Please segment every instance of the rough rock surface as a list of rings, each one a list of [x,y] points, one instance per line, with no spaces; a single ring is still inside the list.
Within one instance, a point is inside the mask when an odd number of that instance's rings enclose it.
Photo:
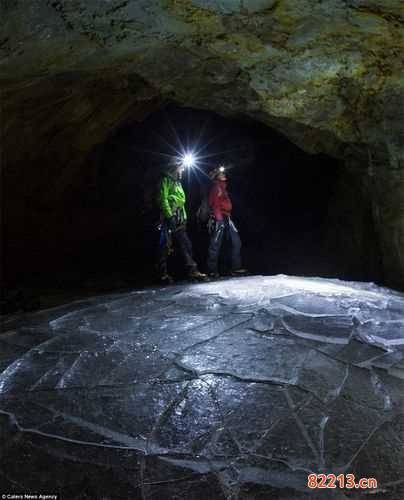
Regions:
[[[57,198],[77,176],[86,154],[114,128],[129,119],[142,119],[145,114],[167,100],[195,107],[209,109],[228,116],[247,117],[261,121],[283,133],[308,152],[322,151],[343,159],[360,177],[363,188],[372,199],[372,212],[379,236],[386,281],[397,284],[404,283],[404,10],[403,0],[34,0],[28,1],[2,0],[0,51],[5,148],[4,155],[8,163],[5,180],[19,199],[30,199],[48,187],[42,180],[26,172],[45,164],[45,177],[49,176],[52,196]]]
[[[404,479],[404,295],[370,285],[338,281],[277,276],[244,278],[190,286],[181,286],[94,298],[26,316],[9,317],[0,336],[0,490],[18,493],[30,491],[62,492],[62,498],[201,499],[270,499],[362,498],[363,494],[372,493],[372,498],[402,499]],[[378,489],[309,491],[306,479],[311,472],[345,474],[378,479]]]

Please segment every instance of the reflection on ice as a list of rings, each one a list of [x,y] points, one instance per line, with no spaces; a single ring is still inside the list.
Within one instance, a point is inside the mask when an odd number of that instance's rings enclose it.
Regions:
[[[360,476],[377,477],[388,499],[394,485],[404,485],[404,295],[374,285],[310,278],[279,276],[244,278],[99,297],[23,317],[6,318],[4,332],[0,334],[0,448],[9,450],[0,463],[0,472],[7,486],[21,484],[33,489],[48,485],[32,468],[49,469],[58,485],[68,486],[71,476],[77,474],[76,463],[84,460],[87,479],[81,479],[90,489],[89,497],[112,497],[123,480],[127,497],[138,498],[138,488],[156,488],[156,498],[169,498],[167,484],[172,485],[174,498],[188,498],[185,478],[192,477],[192,491],[198,491],[200,480],[210,487],[202,493],[213,498],[253,498],[258,484],[266,496],[275,494],[284,499],[307,493],[305,478],[309,472],[353,472]],[[101,458],[90,458],[92,445],[108,454]],[[115,455],[123,450],[132,454],[129,466],[119,466],[129,458]],[[72,486],[72,497],[81,495],[80,486]],[[281,497],[284,486],[296,492]],[[97,488],[102,482],[103,494]]]
[[[358,328],[358,334],[364,341],[385,347],[404,345],[404,318],[403,320],[381,321],[373,320],[369,320],[361,324]]]

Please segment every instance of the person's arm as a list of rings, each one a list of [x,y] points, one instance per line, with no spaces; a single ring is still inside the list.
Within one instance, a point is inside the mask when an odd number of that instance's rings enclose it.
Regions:
[[[221,211],[220,194],[220,188],[216,183],[211,189],[209,193],[209,204],[213,212],[215,218],[218,222],[223,220],[223,216]]]
[[[170,219],[173,215],[169,202],[169,180],[165,177],[161,180],[159,198],[160,203],[160,207],[162,211],[165,218]]]
[[[176,190],[176,203],[178,207],[181,212],[183,221],[187,221],[186,202],[186,197],[185,192],[181,184],[180,182]]]

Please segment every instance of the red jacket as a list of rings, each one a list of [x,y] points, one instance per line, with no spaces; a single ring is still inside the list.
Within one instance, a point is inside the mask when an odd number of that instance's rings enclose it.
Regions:
[[[232,208],[232,204],[227,192],[226,185],[226,181],[214,181],[214,183],[209,193],[208,201],[213,213],[216,220],[221,221],[223,218],[223,216],[229,216],[231,212]]]

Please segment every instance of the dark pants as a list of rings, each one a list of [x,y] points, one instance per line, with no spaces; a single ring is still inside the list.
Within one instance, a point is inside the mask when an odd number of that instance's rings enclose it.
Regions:
[[[197,270],[197,265],[192,256],[192,244],[187,234],[185,226],[181,226],[174,231],[169,231],[164,224],[161,229],[160,246],[158,268],[161,276],[168,273],[168,256],[174,248],[177,248],[185,265],[188,273]]]
[[[241,242],[238,231],[233,222],[229,217],[225,217],[222,224],[214,224],[210,236],[210,242],[208,252],[207,268],[209,273],[218,273],[218,263],[223,240],[225,235],[229,237],[231,244],[231,265],[232,271],[234,271],[241,268]]]

